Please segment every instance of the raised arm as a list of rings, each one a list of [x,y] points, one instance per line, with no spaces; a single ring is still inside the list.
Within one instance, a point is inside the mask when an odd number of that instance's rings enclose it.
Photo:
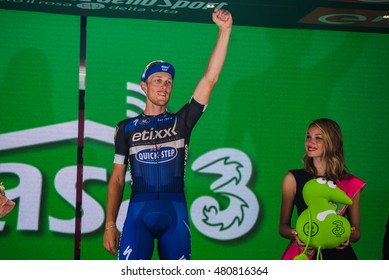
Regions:
[[[233,23],[232,16],[229,11],[223,10],[215,9],[212,15],[213,22],[219,27],[219,31],[217,41],[215,46],[211,54],[209,61],[204,74],[200,80],[193,94],[193,98],[199,103],[204,105],[208,104],[212,91],[218,79],[220,74],[223,67],[226,56],[231,32]]]

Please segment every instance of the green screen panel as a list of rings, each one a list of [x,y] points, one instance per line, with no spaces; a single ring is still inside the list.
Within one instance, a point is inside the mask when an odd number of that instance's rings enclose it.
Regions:
[[[77,155],[77,129],[59,130],[61,124],[77,121],[78,115],[78,78],[79,56],[79,17],[59,16],[0,10],[1,34],[0,90],[2,109],[0,114],[2,139],[0,164],[2,172],[0,178],[6,188],[6,194],[14,199],[16,206],[14,210],[1,220],[1,244],[2,250],[11,252],[3,257],[9,259],[71,259],[73,255],[73,235],[50,231],[49,217],[61,216],[65,219],[73,219],[75,209],[62,197],[58,195],[58,189],[54,188],[56,175],[63,167],[76,165]],[[66,136],[69,141],[51,141],[58,136]]]
[[[388,209],[380,209],[387,204],[389,194],[383,176],[388,170],[388,131],[389,55],[386,49],[389,37],[381,34],[262,28],[234,26],[226,63],[207,109],[193,131],[186,174],[186,191],[191,221],[193,259],[279,259],[289,242],[278,235],[278,227],[282,178],[289,169],[301,167],[306,126],[314,119],[326,116],[337,121],[343,129],[347,165],[352,172],[367,182],[361,201],[362,240],[353,245],[360,259],[380,259],[383,237]],[[74,229],[75,176],[77,161],[77,136],[78,82],[80,23],[79,17],[0,10],[1,32],[0,92],[2,101],[0,138],[8,141],[0,144],[0,179],[6,187],[6,192],[17,204],[14,210],[0,220],[1,246],[9,252],[7,259],[73,259]],[[144,20],[98,18],[90,17],[87,23],[86,88],[85,108],[86,132],[84,156],[83,231],[81,243],[81,259],[113,259],[102,246],[106,192],[113,159],[113,129],[118,121],[141,111],[144,98],[137,88],[145,64],[156,59],[164,59],[174,64],[177,72],[172,98],[167,109],[174,112],[187,102],[204,70],[217,35],[215,25]],[[232,196],[216,194],[210,187],[221,175],[199,173],[193,169],[194,163],[208,153],[216,158],[220,151],[238,159],[244,166],[245,183],[237,186],[241,195],[257,212],[231,213]],[[218,231],[216,227],[199,227],[196,220],[201,215],[201,197],[209,198],[228,216],[248,220],[245,232]],[[122,216],[130,193],[127,186]],[[29,134],[38,142],[22,141]],[[35,216],[26,214],[29,206]],[[232,221],[223,220],[226,228]],[[59,135],[56,139],[49,138],[52,134]]]

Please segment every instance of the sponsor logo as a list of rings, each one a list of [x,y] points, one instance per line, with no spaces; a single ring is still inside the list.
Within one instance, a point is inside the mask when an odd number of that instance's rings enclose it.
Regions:
[[[133,250],[130,246],[127,246],[123,253],[123,254],[126,258],[126,260],[128,260]]]
[[[336,237],[341,237],[345,234],[346,230],[342,220],[336,220],[332,222],[333,227],[332,232]]]
[[[143,119],[138,123],[141,125],[145,125],[149,123],[150,123],[151,120],[148,118],[144,119]]]
[[[314,24],[338,26],[357,26],[379,28],[389,28],[389,23],[387,19],[384,11],[374,10],[358,10],[346,9],[324,8],[319,7],[314,10],[299,21],[299,23],[310,24]]]
[[[104,9],[105,7],[105,5],[98,3],[80,3],[76,5],[78,8],[83,9],[96,10],[100,9]]]
[[[19,178],[19,182],[14,188],[7,190],[7,197],[12,200],[17,200],[17,211],[18,218],[16,227],[18,231],[38,231],[42,225],[42,205],[46,203],[44,179],[47,175],[46,170],[41,170],[31,164],[21,163],[8,163],[0,162],[0,174],[12,174]],[[0,152],[22,148],[66,141],[74,141],[78,136],[78,120],[69,122],[34,128],[8,133],[0,134]],[[63,166],[57,171],[53,180],[53,186],[60,197],[68,203],[74,208],[76,208],[75,196],[76,198],[77,166]],[[104,223],[105,216],[104,209],[93,197],[83,190],[83,202],[82,233],[87,233],[94,232],[100,229]],[[112,138],[112,127],[86,120],[84,138],[113,145]],[[53,232],[58,232],[68,234],[74,234],[75,217],[68,219],[61,216],[54,216],[50,215],[45,219],[48,219],[48,229]],[[83,183],[90,180],[97,181],[107,184],[108,172],[105,168],[84,165],[83,172]],[[128,206],[128,199],[121,204],[117,223],[119,230],[124,222],[126,210]],[[0,232],[4,230],[6,221],[0,221]],[[130,180],[126,175],[126,183]]]
[[[161,68],[162,71],[167,72],[169,70],[170,66],[162,65]]]
[[[132,139],[133,142],[141,141],[154,140],[159,139],[163,139],[167,137],[171,137],[177,135],[177,132],[175,131],[175,127],[176,126],[165,129],[157,130],[145,130],[141,132],[137,132],[133,134]]]
[[[199,196],[193,203],[191,207],[191,216],[194,224],[201,233],[213,239],[226,240],[236,239],[248,233],[255,224],[259,214],[259,204],[255,195],[248,185],[249,180],[252,174],[252,165],[248,156],[240,150],[228,148],[220,148],[222,149],[213,150],[197,158],[192,165],[192,169],[196,172],[222,175],[217,180],[210,185],[210,189],[215,196],[222,196],[229,199],[229,203],[227,208],[221,207],[218,201],[212,196]]]
[[[138,152],[137,151],[136,157],[137,161],[145,163],[160,163],[169,161],[173,159],[177,156],[177,151],[175,148],[171,147],[166,147],[158,146],[157,149],[145,149]]]
[[[220,9],[229,4],[226,2],[219,2],[213,3],[201,1],[195,1],[195,2],[183,0],[123,0],[96,0],[92,2],[91,0],[83,0],[91,3],[80,3],[76,5],[78,8],[92,10],[108,8],[111,9],[119,9],[121,6],[123,10],[127,5],[127,10],[132,10],[142,12],[146,11],[146,8],[154,9],[170,9],[175,10],[179,9],[204,10],[215,8],[215,7]]]
[[[310,236],[312,237],[318,234],[319,230],[319,226],[314,222],[311,223],[307,222],[303,227],[303,231],[306,236]],[[311,232],[311,236],[310,234]]]

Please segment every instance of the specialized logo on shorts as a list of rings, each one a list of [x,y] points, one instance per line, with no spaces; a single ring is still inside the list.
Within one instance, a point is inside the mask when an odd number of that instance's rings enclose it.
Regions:
[[[147,163],[160,163],[169,161],[173,159],[177,156],[177,151],[175,148],[171,147],[165,147],[159,146],[155,149],[145,149],[140,151],[136,153],[136,160],[140,162]]]
[[[221,175],[217,180],[210,185],[211,191],[216,195],[228,198],[229,202],[227,208],[221,206],[215,198],[210,196],[202,196],[196,199],[191,206],[191,217],[196,228],[205,235],[211,238],[222,240],[229,240],[238,238],[249,232],[256,222],[259,214],[259,204],[257,198],[248,185],[249,180],[252,174],[252,165],[250,160],[247,155],[239,150],[228,148],[221,148],[207,153],[196,159],[192,165],[192,169],[197,172],[202,173],[217,174]]]
[[[126,260],[128,260],[133,250],[132,249],[130,246],[127,246],[123,253],[123,254],[126,258]]]

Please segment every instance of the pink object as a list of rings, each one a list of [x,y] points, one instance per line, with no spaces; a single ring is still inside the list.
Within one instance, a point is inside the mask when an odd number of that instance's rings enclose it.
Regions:
[[[294,257],[301,254],[304,250],[304,248],[299,248],[296,242],[296,241],[292,241],[292,242],[287,248],[283,254],[281,260],[294,260]],[[313,251],[315,250],[311,250],[311,252],[307,254],[308,259],[312,259],[313,256],[315,252]]]
[[[5,196],[0,194],[0,218],[4,217],[7,214],[14,208],[15,204],[16,203],[10,200]]]

